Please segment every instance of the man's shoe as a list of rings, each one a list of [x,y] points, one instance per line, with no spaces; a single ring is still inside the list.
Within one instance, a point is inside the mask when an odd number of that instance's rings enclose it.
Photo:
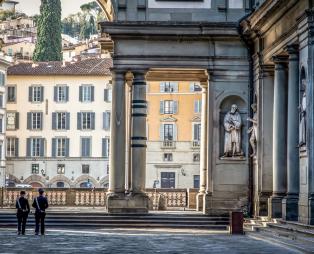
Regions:
[[[35,235],[39,235],[39,233],[37,232],[35,232]]]
[[[21,235],[21,232],[17,232],[17,235]]]

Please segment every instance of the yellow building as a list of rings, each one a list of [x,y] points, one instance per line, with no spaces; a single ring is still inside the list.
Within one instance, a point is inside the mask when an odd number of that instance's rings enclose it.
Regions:
[[[148,134],[146,187],[150,188],[154,186],[164,188],[199,188],[199,163],[200,133],[201,119],[200,115],[201,111],[201,88],[198,82],[175,82],[149,82],[147,94],[148,108],[147,128]]]

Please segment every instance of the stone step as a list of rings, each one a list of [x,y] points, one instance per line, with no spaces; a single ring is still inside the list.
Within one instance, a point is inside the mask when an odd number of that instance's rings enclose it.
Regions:
[[[274,223],[269,223],[268,226],[269,227],[276,230],[288,233],[297,233],[314,237],[314,230],[309,229],[305,229],[302,227],[298,227],[294,226],[294,227],[287,225],[280,224]]]

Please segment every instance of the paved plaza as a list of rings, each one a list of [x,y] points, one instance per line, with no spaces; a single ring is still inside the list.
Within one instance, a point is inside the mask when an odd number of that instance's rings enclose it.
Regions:
[[[278,254],[303,253],[298,251],[289,249],[282,245],[276,244],[263,240],[248,236],[233,236],[223,233],[216,233],[210,234],[200,231],[181,232],[176,230],[164,231],[144,231],[131,230],[127,231],[121,230],[104,230],[90,231],[48,230],[46,236],[34,236],[32,231],[27,231],[27,236],[16,236],[14,230],[6,230],[2,229],[0,232],[0,253],[4,254],[23,253],[103,253],[126,253],[130,254],[153,253],[215,253],[223,254],[228,253],[248,253],[253,254],[274,253]]]

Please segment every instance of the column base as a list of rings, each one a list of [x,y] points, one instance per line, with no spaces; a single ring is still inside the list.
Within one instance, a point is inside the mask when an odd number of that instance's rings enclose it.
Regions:
[[[204,198],[206,194],[204,193],[198,193],[196,197],[196,211],[203,211],[204,203]]]
[[[268,217],[271,218],[282,218],[282,201],[284,197],[282,196],[273,196],[268,199]]]
[[[314,195],[312,195],[309,199],[309,223],[310,225],[314,225]]]
[[[282,201],[282,219],[286,220],[287,221],[298,221],[298,204],[299,200],[298,195],[287,195]]]
[[[254,215],[255,217],[264,216],[268,216],[268,199],[270,198],[271,194],[270,192],[261,192],[257,197],[255,201],[254,208]]]
[[[107,198],[107,211],[108,213],[117,214],[144,214],[148,213],[149,209],[149,198],[145,194],[139,193],[141,194],[127,195],[109,195]]]

